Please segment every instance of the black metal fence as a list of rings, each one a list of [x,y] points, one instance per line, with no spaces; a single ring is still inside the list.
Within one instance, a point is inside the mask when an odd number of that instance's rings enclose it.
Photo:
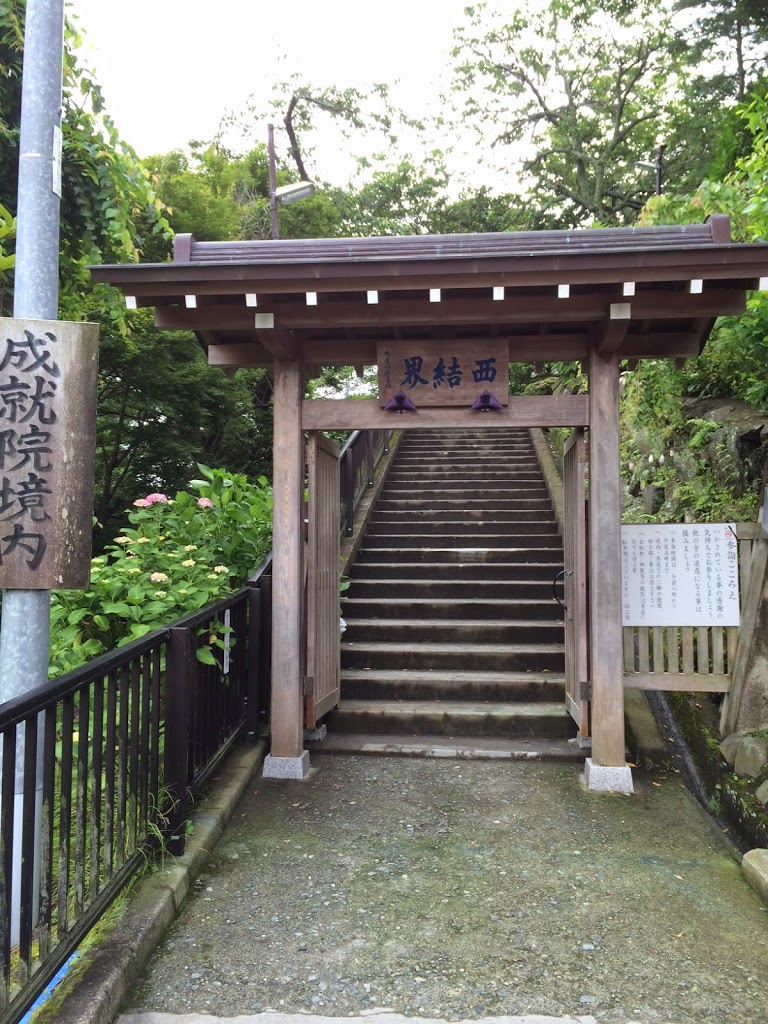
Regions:
[[[353,431],[342,449],[340,455],[341,521],[341,530],[343,535],[351,536],[354,528],[354,511],[367,487],[373,484],[375,468],[383,453],[388,451],[389,440],[392,432],[388,430]]]
[[[199,790],[234,741],[245,733],[256,733],[269,699],[267,645],[270,632],[270,560],[265,561],[247,587],[220,602],[100,658],[0,708],[1,779],[0,816],[0,1023],[14,1024],[145,862],[152,848],[164,843],[173,853],[182,853],[189,796]]]
[[[156,848],[162,845],[175,855],[183,852],[188,805],[239,736],[255,736],[269,715],[271,659],[271,554],[239,592],[95,660],[0,708],[0,1024],[16,1024]],[[373,478],[375,466],[388,445],[390,431],[356,431],[341,452],[342,531],[352,532],[354,509]]]

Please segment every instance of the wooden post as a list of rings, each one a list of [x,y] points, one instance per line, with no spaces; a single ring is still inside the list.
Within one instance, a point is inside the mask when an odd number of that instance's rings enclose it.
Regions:
[[[303,749],[302,607],[303,595],[303,515],[304,465],[303,437],[300,416],[303,391],[301,361],[276,360],[274,364],[274,403],[273,481],[274,499],[273,525],[271,754],[265,763],[264,774],[284,778],[304,777],[308,768],[308,758]]]
[[[618,357],[614,354],[600,354],[594,347],[590,353],[589,374],[589,482],[590,492],[589,541],[592,711],[592,761],[594,766],[626,767],[625,752],[621,594],[620,508],[620,464],[618,408]]]

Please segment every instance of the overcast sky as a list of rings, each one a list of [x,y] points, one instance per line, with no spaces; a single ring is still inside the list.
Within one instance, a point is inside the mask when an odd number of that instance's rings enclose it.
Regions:
[[[192,138],[211,139],[225,110],[241,111],[252,93],[265,105],[273,82],[284,80],[296,69],[316,85],[364,86],[373,82],[401,80],[401,93],[416,112],[438,89],[431,86],[446,69],[454,27],[462,21],[467,0],[389,0],[385,3],[359,0],[287,0],[283,4],[225,0],[68,0],[69,12],[77,15],[86,39],[84,59],[94,69],[105,93],[108,109],[122,135],[142,156],[184,146]],[[517,0],[501,0],[500,7],[517,8]],[[255,142],[264,129],[255,125]]]

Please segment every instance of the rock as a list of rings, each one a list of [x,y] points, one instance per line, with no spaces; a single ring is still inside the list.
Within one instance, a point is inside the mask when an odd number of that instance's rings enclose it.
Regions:
[[[745,878],[766,903],[768,900],[768,849],[753,849],[745,854],[742,861],[742,870]]]
[[[737,733],[733,733],[725,738],[720,745],[720,750],[726,762],[732,767],[734,766],[738,746],[742,736]]]
[[[756,797],[764,806],[768,807],[768,780],[761,784],[758,788],[756,792]]]
[[[768,760],[768,740],[753,736],[742,736],[739,742],[733,768],[737,774],[756,778],[761,772]]]

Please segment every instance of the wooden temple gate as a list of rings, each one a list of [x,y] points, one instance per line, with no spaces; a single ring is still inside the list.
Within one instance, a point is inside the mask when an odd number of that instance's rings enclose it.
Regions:
[[[310,762],[303,746],[305,684],[312,678],[310,722],[334,698],[331,648],[338,643],[338,629],[321,563],[311,563],[311,663],[302,645],[304,564],[304,433],[343,429],[386,429],[400,427],[462,427],[479,421],[476,406],[423,402],[399,419],[396,400],[320,400],[304,399],[304,383],[324,366],[377,366],[393,346],[445,355],[444,371],[455,352],[473,353],[501,344],[510,362],[581,361],[588,369],[588,395],[503,396],[479,419],[489,425],[589,428],[589,518],[583,522],[583,441],[578,433],[568,453],[569,518],[565,537],[573,577],[569,577],[569,706],[583,727],[587,715],[593,755],[586,763],[590,788],[631,790],[631,774],[625,760],[618,400],[620,362],[649,358],[685,358],[699,353],[717,316],[744,312],[747,291],[768,284],[768,246],[732,244],[728,217],[715,215],[702,225],[469,235],[279,241],[198,242],[190,235],[176,237],[173,263],[92,268],[95,279],[121,287],[129,307],[154,306],[157,328],[195,331],[213,367],[268,367],[274,380],[273,632],[271,750],[264,772],[279,777],[304,777]],[[322,443],[310,442],[318,468],[327,451]],[[317,536],[314,551],[332,542]],[[316,527],[325,513],[314,512]]]
[[[563,448],[563,477],[565,508],[565,521],[563,541],[564,554],[565,612],[565,659],[566,705],[578,728],[580,742],[586,742],[590,735],[589,648],[588,624],[586,526],[586,498],[585,481],[587,461],[584,430],[580,428],[572,432]]]
[[[306,453],[308,484],[307,547],[306,570],[306,623],[305,726],[311,730],[321,717],[339,703],[340,691],[339,602],[340,526],[339,447],[316,431],[308,435]]]

